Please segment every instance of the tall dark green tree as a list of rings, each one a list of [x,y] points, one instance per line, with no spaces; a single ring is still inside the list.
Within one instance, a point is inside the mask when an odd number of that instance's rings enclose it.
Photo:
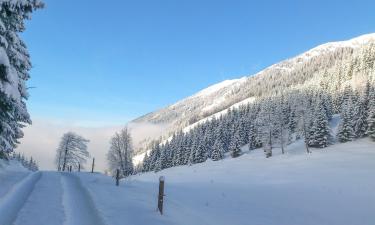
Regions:
[[[25,103],[28,97],[26,82],[29,78],[29,73],[31,66],[30,57],[25,44],[18,35],[25,30],[25,20],[30,19],[33,11],[44,6],[41,1],[33,0],[16,1],[4,0],[0,2],[0,84],[1,82],[0,94],[0,152],[11,152],[16,147],[19,139],[23,137],[22,129],[26,124],[30,124],[31,122]]]

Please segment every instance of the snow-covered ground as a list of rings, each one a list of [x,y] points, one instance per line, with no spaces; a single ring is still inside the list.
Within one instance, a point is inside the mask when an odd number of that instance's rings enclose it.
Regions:
[[[29,174],[29,171],[22,166],[19,162],[15,161],[7,161],[0,159],[0,198],[6,194],[11,188],[13,186],[19,181]]]
[[[313,154],[306,154],[302,142],[297,142],[287,147],[287,154],[283,155],[276,149],[273,157],[266,159],[262,150],[247,151],[240,157],[235,159],[229,158],[216,162],[209,161],[201,164],[171,168],[157,173],[150,173],[133,176],[122,181],[119,187],[115,186],[115,181],[111,178],[98,173],[70,173],[42,172],[29,174],[11,187],[0,185],[0,190],[4,194],[0,198],[0,210],[8,201],[14,202],[21,197],[13,193],[27,193],[19,190],[32,189],[25,203],[18,211],[0,211],[0,219],[14,217],[11,224],[20,225],[26,224],[71,225],[99,224],[114,225],[126,224],[133,225],[161,224],[192,225],[220,224],[258,225],[373,225],[375,220],[375,143],[368,139],[363,139],[358,141],[342,144],[337,144],[324,149],[313,149]],[[158,179],[162,174],[166,179],[165,213],[162,217],[156,210],[158,187]],[[2,180],[10,172],[2,172]],[[4,187],[9,190],[4,192]]]
[[[101,175],[82,174],[80,177],[87,188],[107,224],[114,224],[118,225],[126,223],[135,225],[148,224],[175,224],[198,225],[202,224],[277,225],[373,225],[375,220],[375,172],[375,143],[367,139],[354,142],[336,145],[323,149],[314,149],[312,154],[306,154],[302,143],[298,142],[288,147],[287,154],[282,156],[278,149],[273,157],[265,160],[264,153],[260,150],[245,153],[242,157],[234,159],[229,158],[218,162],[208,162],[191,166],[176,167],[156,173],[150,173],[134,176],[123,181],[120,187],[115,187],[113,179],[105,178]],[[161,216],[156,212],[156,202],[158,187],[158,178],[162,175],[166,177],[166,190],[165,215]]]

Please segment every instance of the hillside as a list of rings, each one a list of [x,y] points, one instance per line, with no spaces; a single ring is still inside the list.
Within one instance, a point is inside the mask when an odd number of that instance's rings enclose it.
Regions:
[[[375,34],[368,34],[346,41],[327,43],[312,49],[295,57],[273,65],[263,70],[256,74],[238,79],[224,81],[207,88],[190,97],[182,100],[170,106],[148,114],[136,119],[129,124],[136,139],[138,149],[144,151],[152,139],[156,139],[161,136],[168,137],[173,133],[181,129],[191,126],[200,121],[204,121],[211,116],[218,113],[223,114],[226,109],[234,105],[237,107],[259,98],[276,93],[281,89],[286,90],[303,86],[309,85],[315,81],[321,79],[327,71],[337,71],[351,60],[364,54],[363,50],[375,42]],[[341,76],[332,76],[331,82],[335,82]],[[152,133],[145,132],[147,126],[151,127],[153,131]],[[345,67],[340,70],[345,70]]]
[[[303,148],[303,143],[298,142],[288,147],[288,153],[283,156],[278,148],[272,158],[266,159],[261,149],[250,151],[243,149],[244,155],[235,159],[230,158],[216,162],[210,161],[200,164],[170,168],[157,173],[153,172],[131,176],[122,180],[119,187],[115,186],[115,182],[113,178],[97,173],[39,172],[33,173],[10,187],[1,185],[0,192],[7,194],[0,196],[0,223],[20,225],[60,224],[115,225],[129,224],[136,225],[152,224],[175,225],[201,225],[210,224],[225,225],[229,224],[240,225],[317,225],[372,225],[375,218],[375,198],[373,191],[375,187],[374,170],[375,152],[373,142],[368,139],[362,139],[357,141],[336,145],[323,149],[314,149],[311,154],[306,154]],[[163,217],[156,211],[159,176],[165,176],[165,208]],[[3,192],[4,187],[11,191]],[[12,174],[5,173],[9,179]]]

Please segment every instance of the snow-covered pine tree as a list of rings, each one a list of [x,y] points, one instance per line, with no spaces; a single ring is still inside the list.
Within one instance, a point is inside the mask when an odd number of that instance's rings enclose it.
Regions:
[[[156,163],[158,159],[160,156],[160,146],[159,141],[154,141],[152,144],[150,153],[148,159],[148,167],[147,165],[148,170],[146,171],[153,171],[156,165]]]
[[[373,87],[372,87],[369,94],[368,112],[368,116],[367,121],[368,125],[367,129],[366,134],[367,135],[373,139],[375,142],[375,88]]]
[[[353,127],[353,113],[352,115],[353,109],[353,105],[352,98],[350,97],[346,99],[341,108],[342,112],[341,115],[341,119],[338,130],[337,137],[340,142],[345,142],[352,141],[355,137],[355,133]]]
[[[149,170],[149,157],[147,152],[146,151],[142,162],[142,172],[148,172]]]
[[[302,137],[304,138],[304,142],[307,153],[311,153],[310,149],[309,148],[309,142],[310,138],[309,134],[311,133],[309,129],[310,129],[310,126],[308,126],[312,123],[310,121],[311,119],[310,110],[302,107],[299,109],[298,115],[299,113],[299,119],[297,123],[298,136]]]
[[[223,149],[223,144],[221,140],[219,139],[217,139],[214,144],[213,146],[212,155],[211,153],[211,158],[213,161],[217,161],[222,159],[223,158],[223,154],[224,150]]]
[[[287,144],[288,144],[289,134],[289,129],[288,124],[290,120],[290,119],[286,117],[289,117],[289,112],[286,108],[283,97],[279,99],[278,98],[276,105],[275,113],[276,113],[275,117],[276,119],[274,122],[274,136],[276,136],[276,139],[280,145],[283,154],[285,153],[285,149]]]
[[[204,142],[203,144],[204,137],[200,137],[196,143],[195,144],[195,152],[193,160],[193,163],[201,163],[206,161],[208,156],[207,157],[207,152],[208,152],[206,148],[205,147]],[[198,133],[202,134],[202,131]]]
[[[255,149],[259,147],[260,147],[261,142],[257,137],[257,130],[256,130],[254,125],[252,122],[249,127],[249,136],[248,134],[249,138],[248,142],[249,144],[249,149],[250,151]]]
[[[156,162],[155,165],[154,171],[157,172],[166,168],[168,167],[166,167],[167,161],[167,156],[168,152],[167,154],[168,149],[163,146],[161,146],[160,149],[160,156]]]
[[[260,131],[262,139],[262,145],[267,158],[272,156],[272,150],[274,146],[274,140],[275,124],[275,120],[274,116],[276,115],[274,112],[272,104],[273,104],[273,99],[271,98],[266,98],[261,107],[261,110],[259,114],[260,115],[257,119],[257,126],[259,126]]]
[[[314,121],[312,129],[314,131],[314,135],[313,140],[310,140],[313,147],[323,148],[328,146],[330,143],[332,137],[331,136],[330,129],[327,116],[322,99],[318,97],[317,103],[315,109],[314,117]]]
[[[67,132],[69,133],[65,133],[61,139],[59,146],[56,153],[56,164],[57,168],[63,171],[67,170],[71,165],[75,169],[77,169],[79,165],[83,165],[86,161],[86,160],[90,155],[87,150],[87,146],[88,140],[77,134],[72,132]]]
[[[0,83],[1,81],[0,90],[0,152],[11,153],[18,143],[18,139],[23,137],[23,133],[21,129],[27,124],[32,123],[26,108],[25,100],[27,100],[28,94],[25,82],[29,79],[29,71],[31,68],[30,58],[25,43],[20,39],[19,34],[25,30],[25,20],[30,18],[32,12],[37,9],[43,7],[42,1],[31,0],[17,1],[5,0],[0,2]]]
[[[354,131],[357,138],[365,137],[368,126],[367,120],[369,111],[369,96],[371,87],[370,84],[369,80],[367,78],[367,81],[362,92],[360,98],[359,96],[359,100],[354,103]]]
[[[289,130],[289,131],[291,135],[295,133],[297,129],[297,116],[295,110],[296,109],[291,109],[289,116],[290,117],[288,126]],[[291,141],[291,138],[288,140]]]
[[[240,136],[239,132],[235,132],[235,133],[229,146],[230,153],[232,158],[235,158],[241,155],[242,151],[241,153],[241,147]]]

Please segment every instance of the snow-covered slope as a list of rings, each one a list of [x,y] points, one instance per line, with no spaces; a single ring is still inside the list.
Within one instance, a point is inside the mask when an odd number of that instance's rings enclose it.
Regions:
[[[373,172],[375,168],[375,151],[373,141],[366,139],[357,141],[344,144],[339,144],[323,149],[313,149],[313,154],[306,154],[302,141],[289,146],[285,155],[281,155],[281,150],[275,150],[273,157],[266,159],[262,150],[256,150],[249,152],[244,148],[245,154],[238,158],[229,158],[218,162],[209,161],[205,163],[171,168],[156,173],[152,172],[133,176],[122,181],[120,187],[116,187],[112,178],[100,175],[80,174],[83,185],[87,188],[105,223],[109,225],[131,224],[136,225],[150,224],[199,225],[232,225],[302,225],[372,225],[375,220],[375,196],[372,192],[375,188],[375,176]],[[159,176],[165,176],[166,181],[165,198],[165,214],[161,217],[156,210]]]
[[[375,34],[368,34],[346,41],[327,43],[314,48],[293,58],[289,59],[273,65],[263,70],[256,74],[238,79],[231,80],[227,80],[209,87],[188,98],[182,100],[170,106],[148,114],[136,119],[130,123],[130,127],[133,128],[133,134],[139,140],[147,140],[142,144],[147,144],[150,140],[164,136],[164,138],[168,138],[172,132],[181,129],[188,129],[196,123],[209,118],[218,113],[223,113],[230,107],[248,103],[249,100],[253,101],[259,97],[275,89],[282,82],[289,81],[283,86],[290,87],[302,84],[309,81],[308,79],[299,77],[301,68],[311,68],[311,71],[318,71],[323,68],[321,61],[324,61],[324,57],[329,57],[334,58],[335,54],[345,49],[353,49],[353,51],[375,41]],[[141,137],[146,129],[137,129],[138,125],[143,127],[148,124],[154,129],[160,124],[160,129],[155,132],[151,135]],[[311,74],[310,79],[314,78]],[[323,65],[326,67],[331,65]]]
[[[289,146],[283,156],[280,149],[274,149],[273,157],[266,159],[262,149],[254,150],[250,152],[244,146],[242,156],[235,158],[228,157],[224,160],[170,168],[156,173],[152,172],[129,177],[121,181],[120,186],[116,186],[113,178],[98,173],[40,172],[33,173],[11,168],[1,170],[0,190],[4,188],[4,180],[10,180],[14,175],[10,171],[26,172],[24,177],[5,186],[8,190],[0,197],[0,224],[29,225],[47,224],[52,225],[70,224],[85,225],[120,225],[124,224],[141,225],[147,224],[164,225],[225,225],[229,224],[238,225],[317,225],[372,225],[375,220],[375,196],[373,191],[375,187],[375,155],[374,142],[369,139],[362,139],[344,144],[338,144],[322,149],[312,149],[311,155],[305,152],[303,142],[296,142]],[[156,211],[159,176],[165,176],[164,216]]]

